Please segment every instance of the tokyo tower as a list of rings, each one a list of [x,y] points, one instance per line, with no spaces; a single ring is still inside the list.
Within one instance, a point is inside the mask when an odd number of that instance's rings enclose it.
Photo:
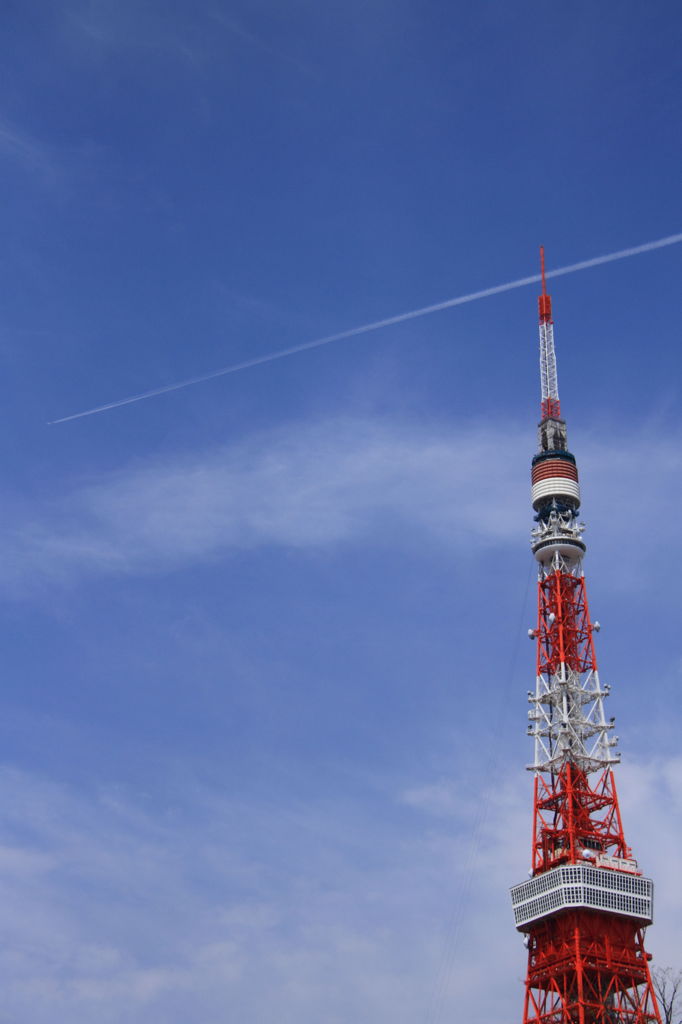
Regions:
[[[580,496],[576,459],[568,449],[566,427],[560,410],[550,296],[546,293],[544,252],[541,248],[542,294],[539,299],[541,395],[539,450],[532,460],[532,500],[536,525],[531,534],[532,551],[538,563],[538,615],[536,628],[528,632],[537,644],[536,688],[529,692],[528,732],[534,740],[534,816],[530,878],[511,889],[516,928],[524,934],[528,955],[523,1022],[531,1024],[661,1024],[644,944],[645,929],[653,920],[653,883],[642,875],[625,839],[612,767],[621,759],[615,750],[614,719],[605,717],[604,704],[611,687],[600,682],[592,637],[600,625],[590,619],[582,561],[586,548],[583,538],[584,525],[578,519]]]

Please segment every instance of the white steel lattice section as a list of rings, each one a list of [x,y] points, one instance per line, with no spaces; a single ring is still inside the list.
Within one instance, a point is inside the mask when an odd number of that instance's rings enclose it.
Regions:
[[[516,926],[521,929],[530,923],[563,909],[590,908],[632,917],[648,924],[653,921],[653,882],[649,879],[619,871],[578,864],[558,867],[535,877],[512,888],[511,892]]]
[[[553,324],[549,322],[541,322],[539,327],[540,345],[540,357],[541,395],[543,402],[549,399],[559,401],[557,372],[553,331]]]
[[[620,754],[613,751],[618,739],[608,736],[615,724],[605,718],[603,700],[609,695],[610,687],[606,685],[602,687],[596,669],[582,674],[569,669],[564,665],[557,674],[537,676],[535,694],[529,693],[528,700],[533,706],[529,713],[529,732],[535,739],[535,756],[533,765],[528,766],[532,771],[557,772],[568,761],[578,765],[583,771],[590,773],[620,761]]]
[[[620,755],[614,750],[618,738],[612,738],[614,720],[605,718],[604,699],[610,695],[610,685],[601,685],[595,662],[587,660],[584,655],[572,665],[549,658],[539,662],[535,693],[529,691],[528,733],[534,738],[534,764],[527,767],[536,772],[558,772],[565,763],[571,761],[588,774],[620,762]],[[551,560],[539,566],[541,594],[543,580],[558,572],[582,585],[583,579],[581,552],[577,542],[581,537],[582,524],[569,525],[569,516],[562,523],[561,538],[566,549],[569,536],[573,538],[575,546],[572,556],[563,556],[559,542]],[[591,626],[586,605],[574,608],[573,635],[578,638],[575,649],[591,650]],[[555,645],[558,626],[550,609],[541,605],[537,634],[541,648],[546,637],[547,646]],[[537,543],[537,529],[533,535]]]

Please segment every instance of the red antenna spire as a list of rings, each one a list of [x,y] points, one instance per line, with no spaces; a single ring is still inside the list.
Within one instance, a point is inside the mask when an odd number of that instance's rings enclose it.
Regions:
[[[545,266],[545,259],[544,246],[540,246],[541,277],[542,283],[542,294],[538,299],[540,323],[549,323],[552,321],[551,296],[547,294],[546,289]]]

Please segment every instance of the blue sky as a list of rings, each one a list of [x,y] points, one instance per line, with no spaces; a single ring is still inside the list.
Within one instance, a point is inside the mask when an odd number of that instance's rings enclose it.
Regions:
[[[229,364],[536,272],[539,243],[555,267],[680,232],[680,13],[678,5],[380,2],[32,2],[4,6],[0,162],[2,177],[3,514],[1,591],[5,657],[0,742],[0,918],[2,926],[0,1022],[30,1024],[280,1022],[284,1024],[428,1024],[519,1019],[525,951],[513,928],[507,889],[526,874],[532,809],[525,694],[533,682],[534,571],[529,552],[529,474],[538,408],[536,288],[522,289],[82,420],[49,427],[47,421]],[[659,963],[679,965],[679,845],[682,838],[678,510],[681,482],[679,245],[553,282],[560,392],[582,478],[591,610],[602,623],[598,652],[624,760],[618,776],[628,841],[657,886],[657,920],[648,941]]]

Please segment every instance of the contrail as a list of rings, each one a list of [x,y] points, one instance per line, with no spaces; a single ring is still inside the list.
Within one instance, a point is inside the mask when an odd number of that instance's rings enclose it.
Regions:
[[[274,361],[305,351],[362,335],[401,323],[532,284],[540,281],[541,274],[534,274],[529,276],[450,299],[283,349],[275,351],[171,384],[150,390],[50,421],[49,426],[93,415],[175,391],[229,374]],[[547,271],[546,278],[558,277],[655,250],[682,242],[682,232],[649,242]]]

